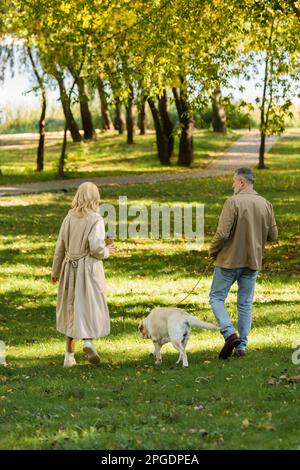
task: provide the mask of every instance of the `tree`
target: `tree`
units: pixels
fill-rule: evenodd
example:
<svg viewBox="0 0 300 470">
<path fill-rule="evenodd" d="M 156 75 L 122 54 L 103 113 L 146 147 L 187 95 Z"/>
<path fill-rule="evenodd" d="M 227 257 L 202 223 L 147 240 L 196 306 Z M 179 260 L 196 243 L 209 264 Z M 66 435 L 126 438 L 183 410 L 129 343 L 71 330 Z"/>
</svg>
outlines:
<svg viewBox="0 0 300 470">
<path fill-rule="evenodd" d="M 127 138 L 127 144 L 133 144 L 134 142 L 133 138 L 134 132 L 134 125 L 133 110 L 133 106 L 134 94 L 133 87 L 130 83 L 129 90 L 129 91 L 127 99 L 125 103 L 126 114 L 126 118 Z"/>
<path fill-rule="evenodd" d="M 167 139 L 168 145 L 168 154 L 169 160 L 170 160 L 173 154 L 174 146 L 174 137 L 173 130 L 174 132 L 174 127 L 169 115 L 168 110 L 168 97 L 166 89 L 164 88 L 161 96 L 158 96 L 159 107 L 159 111 L 162 122 L 162 126 Z"/>
<path fill-rule="evenodd" d="M 117 131 L 118 129 L 118 131 L 120 135 L 123 134 L 124 130 L 124 122 L 122 117 L 121 108 L 121 101 L 119 96 L 116 96 L 114 101 L 115 103 L 115 113 L 114 126 Z"/>
<path fill-rule="evenodd" d="M 29 45 L 37 48 L 45 73 L 58 77 L 67 122 L 71 130 L 74 123 L 71 114 L 72 98 L 68 104 L 66 97 L 70 89 L 68 69 L 78 70 L 84 56 L 84 65 L 77 79 L 79 97 L 87 93 L 79 89 L 81 82 L 99 76 L 104 83 L 109 83 L 116 106 L 116 127 L 122 132 L 120 108 L 122 102 L 126 106 L 127 139 L 129 143 L 133 141 L 133 106 L 137 104 L 139 95 L 147 97 L 155 125 L 159 159 L 164 164 L 169 164 L 174 144 L 173 130 L 167 115 L 165 90 L 172 90 L 179 118 L 179 146 L 178 165 L 190 166 L 193 159 L 193 115 L 196 107 L 210 100 L 213 95 L 215 115 L 214 128 L 225 131 L 224 114 L 219 90 L 230 86 L 231 76 L 239 73 L 243 62 L 246 66 L 260 54 L 267 60 L 267 73 L 264 102 L 260 104 L 263 109 L 262 136 L 282 127 L 282 116 L 287 112 L 289 81 L 296 63 L 297 35 L 294 27 L 299 33 L 298 2 L 291 0 L 225 0 L 145 0 L 101 2 L 97 0 L 39 0 L 12 0 L 11 19 L 18 37 L 24 38 Z M 275 18 L 270 52 L 268 42 L 270 30 L 270 18 Z M 102 91 L 103 116 L 108 112 Z M 284 89 L 284 104 L 280 101 L 279 94 Z M 104 127 L 109 126 L 104 117 Z M 18 15 L 13 15 L 13 10 L 18 11 Z"/>
<path fill-rule="evenodd" d="M 98 73 L 96 77 L 96 82 L 100 101 L 100 105 L 102 121 L 102 129 L 105 130 L 110 130 L 112 126 L 112 124 L 109 112 L 108 107 L 107 97 L 103 80 Z"/>
<path fill-rule="evenodd" d="M 44 156 L 45 134 L 45 121 L 46 115 L 47 101 L 46 88 L 43 75 L 39 72 L 38 67 L 31 48 L 27 46 L 27 51 L 30 62 L 39 88 L 41 92 L 42 104 L 41 108 L 41 112 L 39 120 L 39 141 L 37 151 L 37 156 L 36 171 L 42 171 L 44 167 Z"/>
<path fill-rule="evenodd" d="M 178 165 L 183 166 L 191 166 L 193 159 L 193 115 L 188 102 L 188 96 L 186 84 L 185 79 L 180 75 L 180 88 L 173 87 L 173 93 L 178 114 L 180 123 L 180 137 L 179 146 Z"/>
<path fill-rule="evenodd" d="M 285 117 L 290 115 L 291 98 L 295 92 L 293 73 L 299 66 L 299 49 L 295 40 L 299 35 L 300 29 L 293 11 L 285 1 L 271 1 L 263 0 L 259 3 L 253 1 L 248 7 L 248 13 L 251 20 L 251 32 L 245 45 L 250 51 L 250 55 L 255 57 L 256 61 L 263 66 L 263 76 L 262 85 L 258 82 L 258 86 L 262 87 L 262 93 L 256 100 L 260 110 L 260 144 L 258 169 L 265 169 L 265 145 L 267 136 L 283 132 L 285 125 Z"/>
<path fill-rule="evenodd" d="M 170 166 L 170 160 L 167 136 L 165 132 L 164 125 L 163 121 L 158 109 L 155 105 L 154 99 L 152 97 L 148 97 L 148 102 L 152 115 L 155 128 L 156 132 L 156 140 L 158 153 L 158 157 L 162 165 L 166 166 Z"/>
<path fill-rule="evenodd" d="M 56 65 L 55 71 L 53 68 L 52 74 L 56 79 L 59 87 L 60 93 L 60 98 L 62 105 L 66 123 L 67 127 L 71 134 L 72 138 L 74 142 L 80 142 L 82 139 L 78 126 L 72 112 L 71 107 L 71 95 L 67 91 L 65 86 L 63 73 L 60 68 Z"/>
<path fill-rule="evenodd" d="M 60 157 L 59 161 L 58 172 L 59 177 L 64 177 L 64 172 L 65 160 L 67 145 L 67 135 L 68 125 L 67 120 L 65 120 L 64 133 L 63 140 Z M 82 59 L 82 61 L 72 84 L 69 91 L 66 101 L 71 102 L 71 98 L 74 88 L 82 69 L 84 65 L 84 59 Z"/>
<path fill-rule="evenodd" d="M 90 140 L 95 138 L 96 134 L 94 129 L 92 117 L 91 112 L 89 108 L 89 99 L 87 94 L 85 81 L 82 77 L 78 77 L 77 81 L 77 85 L 79 94 L 80 108 L 81 115 L 82 125 L 84 132 L 84 140 Z"/>
<path fill-rule="evenodd" d="M 172 90 L 180 122 L 179 129 L 180 131 L 178 165 L 190 166 L 193 160 L 193 115 L 196 107 L 209 99 L 216 87 L 228 86 L 230 75 L 234 60 L 239 54 L 239 44 L 242 40 L 240 17 L 242 7 L 237 8 L 238 15 L 233 11 L 236 1 L 206 0 L 192 0 L 188 2 L 181 0 L 175 0 L 171 2 L 157 2 L 157 8 L 150 21 L 141 22 L 135 31 L 138 35 L 138 40 L 132 45 L 130 52 L 133 57 L 131 62 L 140 73 L 142 68 L 145 85 L 152 102 L 148 101 L 153 116 L 155 103 L 154 96 L 162 96 L 164 88 L 168 87 Z M 157 139 L 157 143 L 161 142 L 161 132 Z M 162 161 L 161 147 L 158 152 Z M 161 127 L 156 125 L 156 130 Z"/>
<path fill-rule="evenodd" d="M 212 99 L 212 124 L 214 132 L 222 133 L 226 133 L 226 114 L 225 109 L 223 103 L 221 90 L 218 86 L 213 92 Z"/>
<path fill-rule="evenodd" d="M 140 135 L 145 135 L 146 133 L 147 124 L 146 107 L 147 101 L 147 97 L 143 96 L 140 101 L 138 119 L 138 124 L 140 131 Z"/>
<path fill-rule="evenodd" d="M 89 107 L 89 99 L 87 94 L 85 81 L 82 76 L 77 76 L 76 72 L 73 70 L 72 75 L 77 85 L 79 97 L 80 109 L 81 116 L 82 126 L 84 133 L 84 140 L 92 140 L 96 136 L 93 124 L 92 117 Z"/>
</svg>

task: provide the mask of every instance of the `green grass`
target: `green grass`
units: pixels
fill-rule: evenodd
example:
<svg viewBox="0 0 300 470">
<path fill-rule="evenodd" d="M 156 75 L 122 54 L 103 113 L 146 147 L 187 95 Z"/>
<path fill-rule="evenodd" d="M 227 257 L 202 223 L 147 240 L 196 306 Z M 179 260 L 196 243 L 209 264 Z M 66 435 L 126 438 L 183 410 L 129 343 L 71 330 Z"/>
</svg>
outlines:
<svg viewBox="0 0 300 470">
<path fill-rule="evenodd" d="M 158 159 L 154 132 L 150 132 L 145 136 L 135 135 L 135 144 L 127 145 L 125 135 L 121 136 L 114 132 L 98 134 L 96 141 L 68 144 L 66 168 L 66 177 L 72 178 L 77 177 L 84 177 L 117 175 L 129 173 L 137 173 L 165 171 L 179 171 L 183 169 L 175 165 L 177 160 L 176 154 L 178 145 L 177 142 L 171 167 L 162 167 Z M 46 139 L 45 160 L 44 172 L 36 172 L 35 167 L 37 140 L 37 136 L 27 136 L 22 137 L 16 136 L 2 138 L 0 149 L 0 167 L 2 174 L 0 178 L 0 185 L 9 184 L 17 184 L 55 179 L 57 178 L 57 169 L 61 146 L 61 138 L 56 134 L 52 134 Z M 195 160 L 193 167 L 202 167 L 208 164 L 214 156 L 221 152 L 236 140 L 241 134 L 236 131 L 230 131 L 227 136 L 217 135 L 208 130 L 199 130 L 194 133 Z"/>
<path fill-rule="evenodd" d="M 1 317 L 0 338 L 8 344 L 8 367 L 0 367 L 1 396 L 0 403 L 0 448 L 21 449 L 300 449 L 300 409 L 299 384 L 267 385 L 270 375 L 278 377 L 285 368 L 291 376 L 299 373 L 299 368 L 291 360 L 293 342 L 300 339 L 299 264 L 299 244 L 300 172 L 299 139 L 282 139 L 275 145 L 267 159 L 270 170 L 257 172 L 256 190 L 273 202 L 280 233 L 280 244 L 267 247 L 263 272 L 259 275 L 253 308 L 253 324 L 247 357 L 220 362 L 217 356 L 223 342 L 221 335 L 215 332 L 193 330 L 187 349 L 190 367 L 185 369 L 175 365 L 177 354 L 170 346 L 163 347 L 163 365 L 155 366 L 149 353 L 152 349 L 151 341 L 139 338 L 137 324 L 154 306 L 173 305 L 192 287 L 207 265 L 206 251 L 195 253 L 187 251 L 182 241 L 118 241 L 116 255 L 105 262 L 112 330 L 111 335 L 95 342 L 101 356 L 101 366 L 94 370 L 86 363 L 78 343 L 78 366 L 70 370 L 63 370 L 64 338 L 55 330 L 55 305 L 56 287 L 50 283 L 50 269 L 57 232 L 72 198 L 72 194 L 48 194 L 0 199 L 1 220 L 0 273 Z M 221 177 L 216 179 L 153 184 L 148 185 L 105 189 L 102 194 L 104 201 L 116 203 L 119 195 L 127 195 L 129 203 L 136 201 L 167 203 L 205 202 L 205 250 L 214 231 L 223 202 L 231 193 L 231 177 Z M 202 319 L 215 322 L 208 301 L 212 270 L 211 268 L 186 304 L 187 309 Z M 228 297 L 228 310 L 236 322 L 235 287 Z"/>
</svg>

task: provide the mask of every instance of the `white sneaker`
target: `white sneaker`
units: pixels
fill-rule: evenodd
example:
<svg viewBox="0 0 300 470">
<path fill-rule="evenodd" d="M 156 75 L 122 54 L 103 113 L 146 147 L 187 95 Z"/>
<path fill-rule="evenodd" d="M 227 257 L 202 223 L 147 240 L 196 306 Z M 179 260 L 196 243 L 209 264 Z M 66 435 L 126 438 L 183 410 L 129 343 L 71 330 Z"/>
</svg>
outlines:
<svg viewBox="0 0 300 470">
<path fill-rule="evenodd" d="M 100 358 L 96 351 L 92 342 L 93 341 L 85 340 L 83 346 L 83 350 L 89 362 L 94 366 L 98 366 L 100 362 Z"/>
<path fill-rule="evenodd" d="M 77 364 L 75 359 L 74 355 L 71 356 L 68 354 L 65 355 L 64 363 L 63 367 L 67 368 L 75 366 Z"/>
</svg>

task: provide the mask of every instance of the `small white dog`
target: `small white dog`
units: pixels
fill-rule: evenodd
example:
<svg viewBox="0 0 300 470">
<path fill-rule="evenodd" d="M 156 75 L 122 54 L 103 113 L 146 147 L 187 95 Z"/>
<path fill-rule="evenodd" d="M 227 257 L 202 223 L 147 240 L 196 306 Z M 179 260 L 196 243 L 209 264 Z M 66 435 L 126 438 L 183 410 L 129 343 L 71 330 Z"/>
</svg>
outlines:
<svg viewBox="0 0 300 470">
<path fill-rule="evenodd" d="M 219 327 L 209 323 L 201 321 L 189 314 L 184 309 L 169 307 L 154 308 L 145 319 L 140 322 L 138 327 L 141 335 L 144 339 L 149 338 L 153 341 L 155 349 L 154 353 L 156 360 L 156 365 L 162 361 L 160 348 L 166 343 L 171 342 L 175 349 L 179 351 L 179 357 L 177 364 L 182 361 L 183 367 L 188 367 L 188 362 L 185 348 L 190 335 L 191 328 L 192 326 L 212 330 L 219 330 Z"/>
</svg>

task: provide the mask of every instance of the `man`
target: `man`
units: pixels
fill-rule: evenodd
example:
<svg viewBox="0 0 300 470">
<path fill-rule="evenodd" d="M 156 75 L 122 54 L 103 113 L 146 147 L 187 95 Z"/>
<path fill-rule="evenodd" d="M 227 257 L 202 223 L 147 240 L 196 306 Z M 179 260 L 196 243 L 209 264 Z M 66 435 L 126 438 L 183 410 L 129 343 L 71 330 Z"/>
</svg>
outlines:
<svg viewBox="0 0 300 470">
<path fill-rule="evenodd" d="M 212 284 L 210 292 L 210 304 L 220 327 L 221 332 L 225 340 L 225 344 L 219 355 L 219 359 L 227 359 L 235 348 L 235 356 L 245 356 L 245 350 L 248 342 L 247 337 L 251 329 L 252 306 L 256 279 L 262 264 L 262 256 L 266 241 L 277 241 L 278 235 L 272 204 L 262 197 L 253 189 L 254 177 L 251 168 L 239 168 L 235 173 L 233 179 L 234 196 L 225 201 L 219 220 L 218 228 L 211 242 L 209 254 L 215 261 L 215 266 Z M 236 280 L 238 285 L 237 303 L 238 313 L 238 327 L 239 337 L 236 333 L 225 307 L 225 301 L 231 287 Z"/>
</svg>

